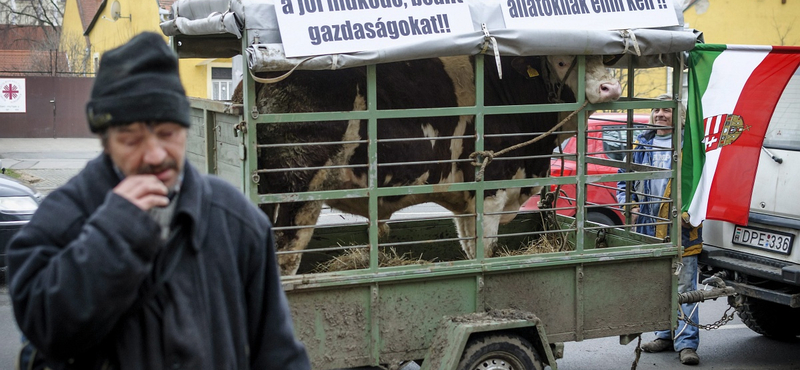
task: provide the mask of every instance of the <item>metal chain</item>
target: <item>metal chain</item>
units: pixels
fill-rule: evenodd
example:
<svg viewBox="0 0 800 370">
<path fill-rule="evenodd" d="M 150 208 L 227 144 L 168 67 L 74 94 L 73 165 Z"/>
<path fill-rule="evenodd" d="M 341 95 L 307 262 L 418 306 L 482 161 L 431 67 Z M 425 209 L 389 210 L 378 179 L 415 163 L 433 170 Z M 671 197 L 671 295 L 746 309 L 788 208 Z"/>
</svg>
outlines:
<svg viewBox="0 0 800 370">
<path fill-rule="evenodd" d="M 711 324 L 706 325 L 693 322 L 690 317 L 686 316 L 681 306 L 680 312 L 681 314 L 678 319 L 684 321 L 688 325 L 696 327 L 700 329 L 704 329 L 708 331 L 718 329 L 733 320 L 735 311 L 728 313 L 735 307 L 730 305 L 723 314 L 722 318 Z"/>
<path fill-rule="evenodd" d="M 718 329 L 733 320 L 734 316 L 734 312 L 729 312 L 737 307 L 730 304 L 731 301 L 729 300 L 729 306 L 718 321 L 711 324 L 705 325 L 693 322 L 683 311 L 683 307 L 679 304 L 680 312 L 678 319 L 683 321 L 688 325 L 707 330 L 708 331 Z M 722 288 L 726 286 L 723 279 L 727 276 L 727 271 L 721 271 L 702 281 L 702 283 L 705 284 L 704 289 L 710 285 L 715 287 Z"/>
<path fill-rule="evenodd" d="M 697 327 L 708 331 L 718 329 L 734 319 L 734 312 L 729 313 L 730 310 L 735 308 L 731 305 L 723 314 L 722 318 L 714 323 L 706 325 L 695 323 L 690 318 L 686 316 L 681 306 L 680 312 L 681 313 L 678 319 L 684 321 L 688 325 Z M 634 350 L 635 358 L 632 363 L 631 370 L 636 370 L 639 362 L 642 350 L 641 345 L 642 338 L 639 334 L 637 346 Z"/>
<path fill-rule="evenodd" d="M 635 357 L 631 367 L 631 370 L 636 370 L 638 366 L 638 362 L 639 362 L 642 350 L 641 345 L 642 340 L 641 335 L 638 335 L 638 340 L 637 347 L 634 349 Z"/>
</svg>

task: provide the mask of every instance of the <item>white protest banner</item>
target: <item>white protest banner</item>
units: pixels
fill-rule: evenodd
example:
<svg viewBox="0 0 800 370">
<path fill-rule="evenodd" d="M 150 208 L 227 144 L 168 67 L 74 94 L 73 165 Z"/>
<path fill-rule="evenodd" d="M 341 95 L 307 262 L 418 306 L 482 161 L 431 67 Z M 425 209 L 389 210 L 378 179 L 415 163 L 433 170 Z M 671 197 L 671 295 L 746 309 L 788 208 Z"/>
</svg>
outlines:
<svg viewBox="0 0 800 370">
<path fill-rule="evenodd" d="M 26 113 L 26 98 L 25 79 L 0 79 L 0 113 Z"/>
<path fill-rule="evenodd" d="M 543 29 L 598 30 L 607 30 L 674 26 L 679 24 L 673 5 L 673 0 L 510 0 L 501 2 L 506 26 L 510 28 Z"/>
<path fill-rule="evenodd" d="M 275 7 L 285 55 L 292 57 L 353 52 L 357 51 L 376 50 L 391 46 L 414 42 L 446 35 L 469 33 L 474 31 L 468 5 L 461 0 L 281 0 Z"/>
</svg>

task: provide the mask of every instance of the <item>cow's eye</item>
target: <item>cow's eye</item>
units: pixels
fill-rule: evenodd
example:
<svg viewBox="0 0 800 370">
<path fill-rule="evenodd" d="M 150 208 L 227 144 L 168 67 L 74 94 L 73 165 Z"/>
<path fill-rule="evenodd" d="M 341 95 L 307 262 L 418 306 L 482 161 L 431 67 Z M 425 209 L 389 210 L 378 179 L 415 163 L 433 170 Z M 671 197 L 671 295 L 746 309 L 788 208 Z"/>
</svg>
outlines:
<svg viewBox="0 0 800 370">
<path fill-rule="evenodd" d="M 565 67 L 567 65 L 566 62 L 561 61 L 560 63 L 559 61 L 559 66 L 561 67 Z"/>
</svg>

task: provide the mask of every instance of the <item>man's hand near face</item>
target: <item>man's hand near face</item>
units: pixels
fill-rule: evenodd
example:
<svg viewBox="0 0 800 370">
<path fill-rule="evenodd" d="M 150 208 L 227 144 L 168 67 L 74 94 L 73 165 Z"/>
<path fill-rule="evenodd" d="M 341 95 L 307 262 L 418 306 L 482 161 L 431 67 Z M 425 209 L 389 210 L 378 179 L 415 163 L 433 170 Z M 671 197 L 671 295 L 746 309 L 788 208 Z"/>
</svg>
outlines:
<svg viewBox="0 0 800 370">
<path fill-rule="evenodd" d="M 164 207 L 169 204 L 168 189 L 155 175 L 130 175 L 121 181 L 112 191 L 126 199 L 141 209 L 147 211 L 154 207 Z"/>
</svg>

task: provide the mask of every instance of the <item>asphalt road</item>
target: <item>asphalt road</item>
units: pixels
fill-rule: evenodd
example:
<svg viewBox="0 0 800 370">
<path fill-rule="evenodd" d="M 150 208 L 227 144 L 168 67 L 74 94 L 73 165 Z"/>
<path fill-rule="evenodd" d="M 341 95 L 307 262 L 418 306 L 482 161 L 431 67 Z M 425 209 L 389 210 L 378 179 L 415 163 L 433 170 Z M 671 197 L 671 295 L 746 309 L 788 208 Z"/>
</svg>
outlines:
<svg viewBox="0 0 800 370">
<path fill-rule="evenodd" d="M 642 353 L 636 369 L 708 369 L 731 370 L 779 370 L 800 369 L 800 341 L 784 342 L 769 339 L 750 330 L 735 316 L 734 320 L 719 329 L 709 331 L 701 330 L 698 352 L 701 359 L 700 364 L 696 366 L 681 365 L 676 352 Z M 617 337 L 565 343 L 565 357 L 558 361 L 558 370 L 609 370 L 630 369 L 635 357 L 636 342 L 621 346 Z M 727 300 L 722 299 L 700 303 L 700 320 L 702 324 L 710 324 L 719 320 L 728 307 Z M 654 333 L 646 333 L 642 335 L 643 343 L 655 338 Z"/>
<path fill-rule="evenodd" d="M 692 367 L 681 365 L 675 352 L 668 352 L 655 354 L 642 353 L 636 369 L 683 369 L 756 370 L 781 370 L 800 369 L 800 341 L 782 342 L 771 340 L 755 333 L 742 324 L 737 317 L 727 325 L 715 331 L 701 331 L 701 340 L 698 352 L 701 358 L 700 364 Z M 635 357 L 636 341 L 624 346 L 619 344 L 617 336 L 576 342 L 565 343 L 565 355 L 563 359 L 558 360 L 558 370 L 611 370 L 630 369 Z M 14 359 L 19 347 L 19 332 L 14 321 L 6 287 L 0 287 L 0 369 L 13 369 Z M 727 305 L 723 299 L 701 303 L 700 313 L 701 323 L 708 324 L 720 319 Z M 644 333 L 643 341 L 653 340 L 653 333 Z"/>
<path fill-rule="evenodd" d="M 0 288 L 0 369 L 13 369 L 16 354 L 20 347 L 20 334 L 13 316 L 12 308 L 10 304 L 7 287 L 3 285 Z"/>
</svg>

